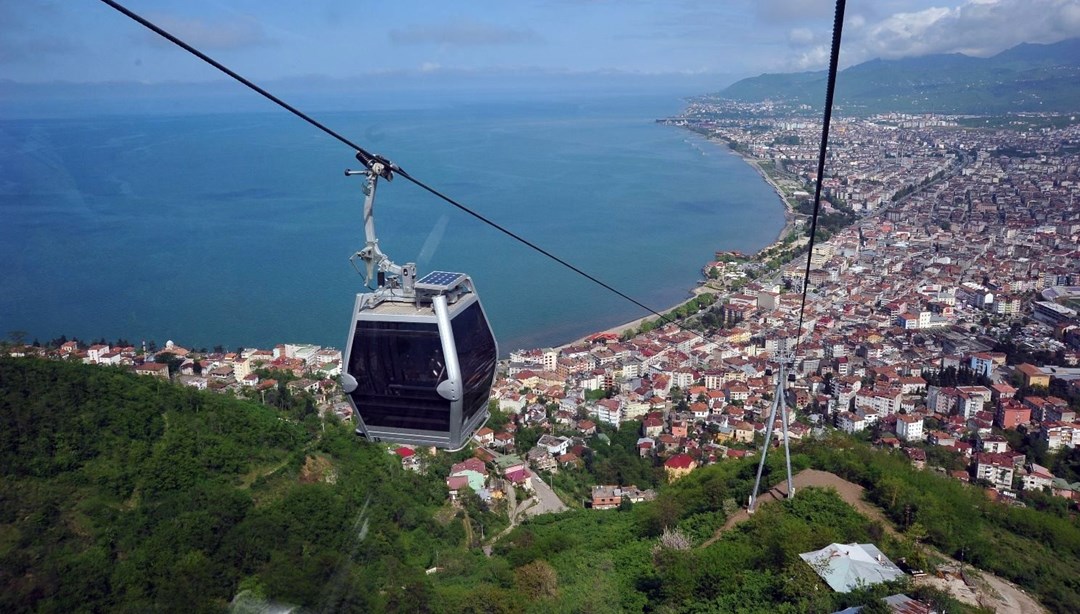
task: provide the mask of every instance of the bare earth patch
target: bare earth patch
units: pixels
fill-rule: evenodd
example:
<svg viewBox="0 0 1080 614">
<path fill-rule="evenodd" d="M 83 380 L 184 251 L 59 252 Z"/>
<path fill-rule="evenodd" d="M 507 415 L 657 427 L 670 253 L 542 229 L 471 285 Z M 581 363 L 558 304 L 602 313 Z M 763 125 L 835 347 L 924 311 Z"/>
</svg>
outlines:
<svg viewBox="0 0 1080 614">
<path fill-rule="evenodd" d="M 939 553 L 934 553 L 949 561 L 956 573 L 945 572 L 942 578 L 931 576 L 918 579 L 917 583 L 928 584 L 947 591 L 959 600 L 972 605 L 991 608 L 998 613 L 1043 614 L 1047 612 L 1037 601 L 1017 586 L 1003 579 L 985 572 L 968 573 L 968 583 L 958 573 L 959 563 Z M 800 489 L 810 487 L 833 488 L 845 502 L 852 506 L 861 514 L 881 524 L 893 536 L 899 535 L 880 509 L 863 500 L 864 488 L 831 473 L 807 468 L 793 477 L 796 495 Z M 725 531 L 746 520 L 751 516 L 744 507 L 730 516 L 724 525 L 708 540 L 698 547 L 707 547 L 719 539 Z M 758 506 L 785 499 L 787 493 L 787 483 L 785 479 L 759 496 Z"/>
<path fill-rule="evenodd" d="M 312 483 L 324 481 L 331 484 L 336 483 L 336 472 L 331 461 L 326 457 L 319 455 L 312 455 L 306 457 L 304 465 L 300 472 L 299 481 L 302 483 Z"/>
</svg>

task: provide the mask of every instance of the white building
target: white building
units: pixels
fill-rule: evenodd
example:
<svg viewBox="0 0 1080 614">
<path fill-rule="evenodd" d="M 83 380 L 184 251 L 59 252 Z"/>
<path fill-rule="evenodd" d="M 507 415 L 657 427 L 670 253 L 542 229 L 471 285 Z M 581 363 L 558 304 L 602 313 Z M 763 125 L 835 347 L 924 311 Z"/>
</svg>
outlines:
<svg viewBox="0 0 1080 614">
<path fill-rule="evenodd" d="M 1023 487 L 1024 490 L 1041 490 L 1045 488 L 1050 488 L 1055 476 L 1046 468 L 1040 465 L 1032 463 L 1030 471 L 1022 477 Z"/>
<path fill-rule="evenodd" d="M 990 453 L 981 453 L 976 456 L 976 478 L 986 480 L 999 489 L 1011 489 L 1014 473 L 1014 467 L 1011 459 L 1007 455 Z"/>
<path fill-rule="evenodd" d="M 557 457 L 566 453 L 568 449 L 571 440 L 565 437 L 548 435 L 546 434 L 541 436 L 537 442 L 537 446 L 545 448 L 549 454 Z"/>
<path fill-rule="evenodd" d="M 590 408 L 590 411 L 597 421 L 600 422 L 617 426 L 622 422 L 624 418 L 621 404 L 615 399 L 605 399 L 597 402 L 594 406 Z"/>
<path fill-rule="evenodd" d="M 921 441 L 924 439 L 923 418 L 911 415 L 899 415 L 897 418 L 896 429 L 898 437 L 906 441 Z"/>
<path fill-rule="evenodd" d="M 861 431 L 865 429 L 867 425 L 863 417 L 850 412 L 842 412 L 838 417 L 838 427 L 842 430 L 848 433 L 853 433 Z"/>
</svg>

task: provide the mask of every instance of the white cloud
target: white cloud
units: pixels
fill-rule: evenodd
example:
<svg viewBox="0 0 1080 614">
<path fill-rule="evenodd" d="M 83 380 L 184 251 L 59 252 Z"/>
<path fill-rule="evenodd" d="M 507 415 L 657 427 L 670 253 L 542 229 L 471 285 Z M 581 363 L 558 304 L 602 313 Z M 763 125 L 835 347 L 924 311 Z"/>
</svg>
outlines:
<svg viewBox="0 0 1080 614">
<path fill-rule="evenodd" d="M 1080 36 L 1080 0 L 965 0 L 953 7 L 935 6 L 908 12 L 899 12 L 875 18 L 850 14 L 846 20 L 841 52 L 841 64 L 846 66 L 876 58 L 890 59 L 940 53 L 960 53 L 985 57 L 1024 42 L 1047 43 Z M 825 68 L 828 60 L 827 48 L 821 44 L 822 38 L 795 36 L 793 30 L 788 36 L 788 43 L 797 49 L 789 61 L 790 68 L 803 70 Z"/>
<path fill-rule="evenodd" d="M 810 70 L 816 70 L 828 66 L 830 51 L 828 47 L 824 45 L 816 45 L 801 52 L 794 60 L 794 68 L 801 71 Z"/>
<path fill-rule="evenodd" d="M 914 13 L 898 13 L 866 29 L 864 37 L 857 48 L 864 56 L 892 58 L 933 53 L 963 52 L 971 55 L 988 56 L 1023 42 L 1046 43 L 1080 35 L 1080 0 L 970 0 L 953 9 L 932 8 Z"/>
</svg>

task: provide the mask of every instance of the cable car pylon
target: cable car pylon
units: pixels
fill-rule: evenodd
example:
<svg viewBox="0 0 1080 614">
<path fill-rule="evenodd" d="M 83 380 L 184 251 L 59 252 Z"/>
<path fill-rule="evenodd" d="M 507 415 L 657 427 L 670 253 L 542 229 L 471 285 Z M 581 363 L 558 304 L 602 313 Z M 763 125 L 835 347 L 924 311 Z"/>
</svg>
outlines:
<svg viewBox="0 0 1080 614">
<path fill-rule="evenodd" d="M 783 443 L 786 460 L 787 488 L 786 498 L 792 498 L 795 494 L 789 446 L 789 419 L 785 393 L 789 377 L 794 378 L 794 371 L 789 375 L 785 374 L 789 357 L 781 355 L 779 359 L 776 384 L 770 414 L 767 422 L 765 438 L 757 471 L 754 489 L 749 499 L 747 510 L 748 514 L 753 514 L 756 510 L 763 471 L 768 451 L 770 447 L 778 410 L 781 414 Z"/>
</svg>

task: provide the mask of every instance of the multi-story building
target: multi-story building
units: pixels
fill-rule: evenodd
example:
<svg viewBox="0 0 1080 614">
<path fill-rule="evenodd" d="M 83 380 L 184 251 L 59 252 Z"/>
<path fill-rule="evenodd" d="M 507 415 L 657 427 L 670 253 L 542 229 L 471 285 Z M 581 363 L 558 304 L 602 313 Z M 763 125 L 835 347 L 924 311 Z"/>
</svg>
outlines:
<svg viewBox="0 0 1080 614">
<path fill-rule="evenodd" d="M 1015 470 L 1012 458 L 1005 454 L 985 453 L 976 454 L 976 478 L 986 480 L 999 489 L 1011 489 Z"/>
<path fill-rule="evenodd" d="M 1034 319 L 1052 326 L 1060 326 L 1077 320 L 1077 311 L 1050 301 L 1036 301 L 1032 306 L 1033 315 Z"/>
<path fill-rule="evenodd" d="M 1031 419 L 1031 408 L 1013 399 L 1003 399 L 998 405 L 995 415 L 995 423 L 999 428 L 1006 429 L 1013 429 L 1020 425 L 1029 423 Z"/>
<path fill-rule="evenodd" d="M 1073 423 L 1043 422 L 1040 428 L 1040 437 L 1047 445 L 1048 450 L 1053 451 L 1066 447 L 1072 448 L 1076 445 L 1077 439 L 1080 434 L 1076 431 L 1080 430 L 1080 425 Z"/>
<path fill-rule="evenodd" d="M 898 437 L 906 441 L 922 441 L 924 437 L 923 426 L 923 418 L 920 416 L 909 415 L 899 415 L 897 418 L 896 429 Z"/>
<path fill-rule="evenodd" d="M 861 431 L 865 429 L 867 425 L 865 420 L 861 415 L 846 411 L 839 413 L 837 427 L 848 433 L 853 433 Z"/>
</svg>

